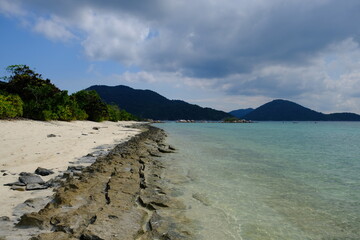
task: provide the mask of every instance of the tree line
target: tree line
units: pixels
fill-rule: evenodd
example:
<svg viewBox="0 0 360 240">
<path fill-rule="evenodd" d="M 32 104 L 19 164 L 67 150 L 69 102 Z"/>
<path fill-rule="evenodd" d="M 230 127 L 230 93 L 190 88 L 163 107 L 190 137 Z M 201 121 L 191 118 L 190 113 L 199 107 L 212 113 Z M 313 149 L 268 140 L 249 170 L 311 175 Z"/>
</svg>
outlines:
<svg viewBox="0 0 360 240">
<path fill-rule="evenodd" d="M 12 65 L 6 68 L 10 75 L 2 78 L 6 81 L 0 81 L 0 119 L 21 117 L 38 120 L 57 120 L 66 121 L 79 120 L 102 121 L 139 120 L 138 118 L 115 105 L 106 104 L 94 90 L 82 90 L 70 95 L 67 90 L 61 90 L 57 87 L 48 79 L 43 79 L 41 74 L 35 72 L 26 65 Z"/>
</svg>

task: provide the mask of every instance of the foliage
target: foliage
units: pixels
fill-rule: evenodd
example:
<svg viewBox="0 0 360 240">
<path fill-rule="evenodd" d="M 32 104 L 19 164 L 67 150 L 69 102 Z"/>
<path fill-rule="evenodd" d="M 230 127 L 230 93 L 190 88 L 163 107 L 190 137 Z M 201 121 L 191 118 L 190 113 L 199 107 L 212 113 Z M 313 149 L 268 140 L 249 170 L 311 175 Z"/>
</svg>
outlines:
<svg viewBox="0 0 360 240">
<path fill-rule="evenodd" d="M 34 100 L 39 103 L 42 99 L 51 98 L 52 96 L 61 91 L 55 85 L 51 83 L 49 79 L 43 80 L 40 74 L 36 73 L 27 66 L 25 65 L 13 65 L 6 68 L 11 74 L 10 76 L 5 78 L 8 82 L 6 90 L 11 93 L 19 95 L 24 101 L 30 100 Z"/>
<path fill-rule="evenodd" d="M 239 118 L 235 117 L 228 117 L 230 118 L 226 118 L 222 121 L 225 122 L 235 122 L 241 120 Z"/>
<path fill-rule="evenodd" d="M 96 92 L 97 91 L 90 91 L 82 90 L 72 95 L 76 100 L 80 108 L 81 109 L 85 111 L 88 116 L 88 120 L 100 122 L 101 121 L 108 120 L 109 118 L 108 108 L 106 104 L 102 101 L 100 97 Z"/>
<path fill-rule="evenodd" d="M 111 121 L 115 121 L 113 122 L 120 121 L 126 121 L 135 120 L 139 120 L 138 118 L 133 115 L 129 113 L 124 110 L 118 109 L 120 108 L 116 105 L 107 105 L 108 108 L 109 118 L 108 120 Z"/>
<path fill-rule="evenodd" d="M 23 103 L 20 97 L 17 95 L 7 94 L 5 93 L 1 94 L 0 92 L 0 119 L 8 118 L 21 117 L 23 114 Z"/>
<path fill-rule="evenodd" d="M 64 121 L 81 120 L 101 121 L 108 120 L 114 121 L 123 120 L 134 120 L 135 117 L 123 110 L 121 110 L 116 106 L 111 106 L 106 104 L 95 91 L 87 91 L 83 90 L 69 96 L 67 91 L 62 91 L 53 84 L 48 79 L 44 80 L 41 75 L 35 72 L 25 65 L 10 65 L 7 69 L 11 76 L 3 77 L 7 82 L 0 81 L 0 94 L 2 93 L 0 100 L 0 117 L 10 117 L 23 116 L 27 118 L 39 120 L 60 120 Z"/>
</svg>

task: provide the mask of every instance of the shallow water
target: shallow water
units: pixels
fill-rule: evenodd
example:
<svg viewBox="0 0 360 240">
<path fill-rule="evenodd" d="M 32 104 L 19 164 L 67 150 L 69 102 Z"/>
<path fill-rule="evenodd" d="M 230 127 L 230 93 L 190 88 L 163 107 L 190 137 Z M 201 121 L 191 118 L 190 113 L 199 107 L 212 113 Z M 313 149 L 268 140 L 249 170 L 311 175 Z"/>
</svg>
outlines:
<svg viewBox="0 0 360 240">
<path fill-rule="evenodd" d="M 287 122 L 262 122 L 251 124 L 230 124 L 208 123 L 185 124 L 175 123 L 157 124 L 169 133 L 168 141 L 178 148 L 178 153 L 169 155 L 167 160 L 170 167 L 169 172 L 175 176 L 170 183 L 179 193 L 177 197 L 184 201 L 188 208 L 186 214 L 196 225 L 196 239 L 224 240 L 237 239 L 255 240 L 284 239 L 360 239 L 360 123 L 336 122 L 301 122 L 297 123 Z"/>
</svg>

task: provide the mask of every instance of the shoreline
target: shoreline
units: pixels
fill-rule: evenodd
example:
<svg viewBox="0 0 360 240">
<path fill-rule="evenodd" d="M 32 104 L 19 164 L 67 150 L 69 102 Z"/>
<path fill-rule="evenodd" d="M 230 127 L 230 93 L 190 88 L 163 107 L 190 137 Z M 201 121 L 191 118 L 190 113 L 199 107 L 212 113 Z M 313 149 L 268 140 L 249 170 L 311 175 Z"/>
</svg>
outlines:
<svg viewBox="0 0 360 240">
<path fill-rule="evenodd" d="M 2 207 L 0 210 L 0 217 L 6 216 L 12 219 L 19 216 L 13 216 L 13 209 L 18 205 L 30 198 L 34 198 L 52 195 L 52 191 L 48 189 L 44 189 L 40 191 L 26 191 L 25 187 L 16 186 L 16 190 L 11 190 L 11 187 L 3 185 L 19 181 L 19 174 L 23 172 L 28 172 L 33 173 L 39 167 L 52 170 L 54 173 L 47 176 L 42 176 L 43 181 L 47 181 L 54 177 L 65 173 L 69 166 L 87 166 L 94 162 L 97 157 L 105 154 L 117 144 L 126 141 L 134 135 L 138 134 L 139 130 L 129 127 L 136 122 L 121 122 L 117 123 L 109 122 L 105 122 L 99 123 L 87 121 L 75 121 L 71 122 L 49 121 L 49 122 L 29 120 L 16 120 L 14 121 L 0 120 L 0 140 L 1 144 L 0 155 L 0 203 Z"/>
<path fill-rule="evenodd" d="M 163 239 L 190 239 L 190 230 L 184 230 L 189 222 L 182 214 L 185 208 L 184 204 L 171 197 L 170 190 L 165 187 L 165 183 L 162 177 L 164 165 L 162 161 L 161 155 L 173 152 L 174 149 L 164 142 L 166 134 L 163 130 L 145 124 L 135 126 L 143 131 L 130 139 L 115 146 L 107 155 L 99 156 L 93 164 L 87 167 L 77 176 L 69 177 L 60 187 L 56 188 L 53 200 L 38 212 L 24 214 L 12 232 L 7 232 L 12 237 L 15 232 L 20 237 L 10 239 L 17 239 L 39 239 L 132 239 L 143 240 L 156 238 Z"/>
</svg>

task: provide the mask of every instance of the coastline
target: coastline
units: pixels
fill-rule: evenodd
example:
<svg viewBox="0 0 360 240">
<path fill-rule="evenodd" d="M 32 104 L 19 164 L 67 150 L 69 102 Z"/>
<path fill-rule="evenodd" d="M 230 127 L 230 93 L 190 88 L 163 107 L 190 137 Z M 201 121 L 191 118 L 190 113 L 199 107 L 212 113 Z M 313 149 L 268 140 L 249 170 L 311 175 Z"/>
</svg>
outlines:
<svg viewBox="0 0 360 240">
<path fill-rule="evenodd" d="M 184 230 L 190 221 L 182 215 L 185 205 L 170 196 L 170 190 L 166 188 L 162 176 L 164 168 L 161 155 L 173 152 L 174 148 L 164 143 L 166 134 L 163 130 L 145 124 L 134 126 L 142 131 L 114 147 L 105 155 L 97 157 L 96 161 L 76 176 L 71 176 L 56 189 L 52 200 L 38 212 L 29 212 L 21 216 L 20 221 L 7 232 L 2 231 L 4 236 L 0 235 L 0 239 L 8 239 L 3 237 L 12 236 L 9 239 L 135 239 L 143 240 L 156 238 L 161 239 L 190 239 L 190 230 Z M 26 205 L 32 205 L 34 201 L 30 201 Z M 14 222 L 2 222 L 9 225 Z M 44 201 L 44 197 L 37 198 Z"/>
</svg>

